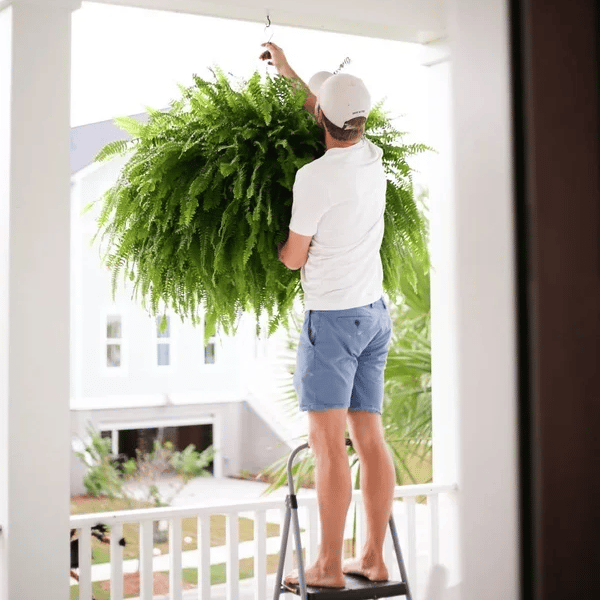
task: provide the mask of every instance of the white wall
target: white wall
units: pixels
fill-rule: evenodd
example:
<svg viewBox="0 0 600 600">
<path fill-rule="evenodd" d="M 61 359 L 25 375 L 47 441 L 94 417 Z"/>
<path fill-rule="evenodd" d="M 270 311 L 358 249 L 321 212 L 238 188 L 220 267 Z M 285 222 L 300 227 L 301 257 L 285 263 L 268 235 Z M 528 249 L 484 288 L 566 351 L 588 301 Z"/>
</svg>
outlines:
<svg viewBox="0 0 600 600">
<path fill-rule="evenodd" d="M 448 47 L 443 40 L 425 47 L 422 57 L 428 73 L 429 131 L 427 140 L 439 153 L 428 157 L 425 167 L 430 191 L 431 261 L 433 428 L 433 480 L 439 483 L 458 482 L 459 493 L 441 498 L 443 514 L 450 519 L 441 523 L 440 562 L 449 572 L 435 572 L 451 588 L 440 599 L 493 600 L 518 597 L 519 573 L 516 388 L 516 356 L 514 224 L 511 161 L 511 132 L 508 24 L 506 2 L 499 0 L 483 3 L 464 0 L 449 3 L 452 15 Z"/>
<path fill-rule="evenodd" d="M 8 518 L 8 463 L 9 433 L 8 418 L 9 384 L 8 377 L 9 363 L 8 359 L 9 347 L 9 290 L 7 284 L 9 280 L 9 226 L 10 204 L 10 135 L 11 123 L 10 119 L 11 73 L 12 17 L 10 9 L 0 10 L 0 489 L 0 508 L 0 525 L 3 529 L 0 533 L 0 599 L 7 589 L 6 566 L 8 561 L 5 532 Z"/>
</svg>

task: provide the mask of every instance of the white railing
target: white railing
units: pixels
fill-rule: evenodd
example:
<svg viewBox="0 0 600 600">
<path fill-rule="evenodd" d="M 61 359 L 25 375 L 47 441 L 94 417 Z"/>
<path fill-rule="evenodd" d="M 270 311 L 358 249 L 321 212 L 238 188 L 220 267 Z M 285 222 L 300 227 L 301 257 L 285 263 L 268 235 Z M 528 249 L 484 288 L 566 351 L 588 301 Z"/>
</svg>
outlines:
<svg viewBox="0 0 600 600">
<path fill-rule="evenodd" d="M 139 527 L 139 542 L 140 600 L 166 596 L 153 593 L 153 571 L 169 571 L 169 599 L 211 600 L 211 565 L 226 563 L 226 600 L 242 600 L 240 593 L 239 559 L 254 558 L 253 593 L 245 594 L 243 600 L 264 600 L 271 597 L 273 592 L 267 585 L 267 555 L 279 554 L 281 537 L 267 537 L 267 523 L 284 523 L 285 503 L 279 498 L 213 505 L 202 505 L 107 512 L 70 516 L 70 528 L 79 530 L 79 600 L 92 599 L 92 581 L 110 580 L 111 600 L 123 600 L 123 572 L 137 572 L 138 559 L 123 561 L 123 548 L 119 544 L 125 523 L 137 523 Z M 425 549 L 430 566 L 439 563 L 440 530 L 439 495 L 455 491 L 455 485 L 422 484 L 397 487 L 394 514 L 409 582 L 414 592 L 418 587 L 417 558 L 418 541 Z M 307 565 L 316 559 L 319 533 L 317 500 L 314 492 L 301 490 L 298 496 L 300 524 Z M 110 527 L 110 563 L 91 565 L 91 528 L 100 523 Z M 357 506 L 357 548 L 361 549 L 365 533 L 361 493 L 355 490 L 348 515 L 345 538 L 352 538 L 354 507 Z M 168 521 L 169 554 L 154 557 L 153 521 Z M 195 516 L 198 525 L 197 550 L 182 551 L 182 519 Z M 226 515 L 226 542 L 224 546 L 210 546 L 210 517 L 215 514 Z M 198 589 L 182 592 L 182 570 L 185 566 L 198 568 Z M 399 579 L 399 572 L 389 531 L 384 550 L 391 578 Z M 239 542 L 238 518 L 242 516 L 253 520 L 254 541 Z M 285 572 L 292 568 L 292 535 L 290 530 Z M 419 496 L 426 496 L 426 504 L 416 504 Z"/>
</svg>

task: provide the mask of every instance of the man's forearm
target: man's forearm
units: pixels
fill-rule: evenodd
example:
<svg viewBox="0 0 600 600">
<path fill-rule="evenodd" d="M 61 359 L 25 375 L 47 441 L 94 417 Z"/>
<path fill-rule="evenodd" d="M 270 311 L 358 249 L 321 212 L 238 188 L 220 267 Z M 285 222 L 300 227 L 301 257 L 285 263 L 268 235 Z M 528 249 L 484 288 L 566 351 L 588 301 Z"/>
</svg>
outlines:
<svg viewBox="0 0 600 600">
<path fill-rule="evenodd" d="M 279 75 L 290 80 L 297 89 L 300 85 L 308 92 L 304 106 L 313 115 L 316 103 L 316 98 L 312 93 L 307 85 L 290 66 L 281 49 L 273 43 L 266 43 L 262 45 L 269 49 L 260 56 L 264 60 L 269 60 L 269 64 L 275 66 Z"/>
<path fill-rule="evenodd" d="M 291 80 L 298 80 L 302 85 L 308 89 L 306 85 L 288 63 L 282 65 L 279 65 L 277 68 L 279 74 Z"/>
<path fill-rule="evenodd" d="M 304 106 L 309 112 L 314 113 L 314 110 L 316 102 L 316 97 L 312 93 L 307 85 L 296 73 L 288 64 L 281 66 L 278 70 L 280 75 L 289 79 L 296 85 L 300 85 L 306 89 L 308 93 Z"/>
</svg>

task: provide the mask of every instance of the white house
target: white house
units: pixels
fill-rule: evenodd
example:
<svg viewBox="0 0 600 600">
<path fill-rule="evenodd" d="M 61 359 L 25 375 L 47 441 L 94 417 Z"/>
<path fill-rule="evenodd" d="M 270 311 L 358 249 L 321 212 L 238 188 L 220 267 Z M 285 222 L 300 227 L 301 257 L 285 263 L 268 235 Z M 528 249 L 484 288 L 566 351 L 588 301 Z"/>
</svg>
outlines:
<svg viewBox="0 0 600 600">
<path fill-rule="evenodd" d="M 273 377 L 257 378 L 257 372 L 274 373 L 280 338 L 258 339 L 251 316 L 245 314 L 235 336 L 217 335 L 205 346 L 203 326 L 194 326 L 167 311 L 167 331 L 160 330 L 161 317 L 153 317 L 131 298 L 131 287 L 121 280 L 114 300 L 112 295 L 111 272 L 102 263 L 99 243 L 90 244 L 97 229 L 96 220 L 104 191 L 114 184 L 127 158 L 123 156 L 100 164 L 93 159 L 107 142 L 129 137 L 110 120 L 72 128 L 71 142 L 71 203 L 71 434 L 78 447 L 80 440 L 87 440 L 88 425 L 112 439 L 112 453 L 134 458 L 136 448 L 152 450 L 152 439 L 170 440 L 178 451 L 193 443 L 200 451 L 212 444 L 217 450 L 214 465 L 215 476 L 235 475 L 243 471 L 256 473 L 289 451 L 292 422 L 277 405 L 276 390 L 266 385 Z M 71 464 L 71 493 L 82 493 L 85 465 L 72 453 Z M 95 208 L 86 212 L 82 209 L 93 202 Z M 133 116 L 144 121 L 146 114 Z"/>
</svg>

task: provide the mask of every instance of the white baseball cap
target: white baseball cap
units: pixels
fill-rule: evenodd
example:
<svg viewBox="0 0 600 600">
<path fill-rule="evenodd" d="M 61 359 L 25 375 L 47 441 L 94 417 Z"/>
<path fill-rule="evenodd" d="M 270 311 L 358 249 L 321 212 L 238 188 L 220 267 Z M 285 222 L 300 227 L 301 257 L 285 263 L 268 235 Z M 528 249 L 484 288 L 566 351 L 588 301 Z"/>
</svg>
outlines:
<svg viewBox="0 0 600 600">
<path fill-rule="evenodd" d="M 345 123 L 354 118 L 363 116 L 367 117 L 371 107 L 371 98 L 366 86 L 360 78 L 346 73 L 333 74 L 326 71 L 321 71 L 312 76 L 308 84 L 309 89 L 317 98 L 317 102 L 325 115 L 334 125 L 343 128 Z"/>
</svg>

